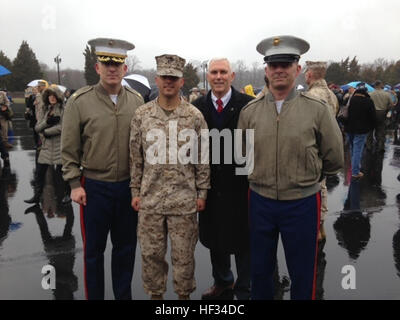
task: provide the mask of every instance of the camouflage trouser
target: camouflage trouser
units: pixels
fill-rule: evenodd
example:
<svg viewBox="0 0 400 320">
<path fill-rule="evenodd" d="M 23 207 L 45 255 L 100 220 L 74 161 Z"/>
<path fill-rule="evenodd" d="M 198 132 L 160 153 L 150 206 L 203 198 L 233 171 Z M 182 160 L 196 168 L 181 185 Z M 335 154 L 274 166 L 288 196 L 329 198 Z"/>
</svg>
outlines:
<svg viewBox="0 0 400 320">
<path fill-rule="evenodd" d="M 142 276 L 144 289 L 147 294 L 152 295 L 158 295 L 163 294 L 166 290 L 166 285 L 168 270 L 168 264 L 165 259 L 167 248 L 167 234 L 169 234 L 171 245 L 171 255 L 173 274 L 173 283 L 175 292 L 179 295 L 188 295 L 196 289 L 196 285 L 194 277 L 195 265 L 194 253 L 196 244 L 198 239 L 198 229 L 197 214 L 179 215 L 141 214 L 139 211 L 139 216 L 137 233 L 140 245 L 142 258 Z"/>
<path fill-rule="evenodd" d="M 320 218 L 322 224 L 328 211 L 327 202 L 328 192 L 327 194 L 326 178 L 325 178 L 320 182 L 321 190 L 321 216 Z"/>
</svg>

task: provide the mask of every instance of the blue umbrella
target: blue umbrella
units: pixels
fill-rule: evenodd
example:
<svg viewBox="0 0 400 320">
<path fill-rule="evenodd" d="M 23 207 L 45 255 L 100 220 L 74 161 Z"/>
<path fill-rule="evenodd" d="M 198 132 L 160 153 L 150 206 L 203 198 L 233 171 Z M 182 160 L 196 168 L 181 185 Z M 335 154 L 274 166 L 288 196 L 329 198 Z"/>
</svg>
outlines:
<svg viewBox="0 0 400 320">
<path fill-rule="evenodd" d="M 346 85 L 354 88 L 358 87 L 356 86 L 362 82 L 360 81 L 354 81 L 356 82 L 351 82 Z M 371 86 L 369 84 L 365 83 L 366 88 L 367 86 L 368 92 L 372 92 L 376 90 Z"/>
<path fill-rule="evenodd" d="M 343 85 L 339 87 L 341 88 L 341 89 L 346 92 L 349 88 L 349 86 L 347 85 Z"/>
<path fill-rule="evenodd" d="M 7 75 L 7 74 L 11 74 L 11 72 L 6 68 L 0 65 L 0 76 Z"/>
</svg>

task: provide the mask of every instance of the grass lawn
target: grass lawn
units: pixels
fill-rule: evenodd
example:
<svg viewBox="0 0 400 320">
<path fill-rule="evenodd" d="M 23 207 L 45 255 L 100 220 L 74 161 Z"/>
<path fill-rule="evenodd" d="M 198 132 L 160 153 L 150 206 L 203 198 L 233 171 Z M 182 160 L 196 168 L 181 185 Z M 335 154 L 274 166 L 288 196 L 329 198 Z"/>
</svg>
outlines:
<svg viewBox="0 0 400 320">
<path fill-rule="evenodd" d="M 17 104 L 25 104 L 25 99 L 23 98 L 13 98 L 14 103 Z"/>
</svg>

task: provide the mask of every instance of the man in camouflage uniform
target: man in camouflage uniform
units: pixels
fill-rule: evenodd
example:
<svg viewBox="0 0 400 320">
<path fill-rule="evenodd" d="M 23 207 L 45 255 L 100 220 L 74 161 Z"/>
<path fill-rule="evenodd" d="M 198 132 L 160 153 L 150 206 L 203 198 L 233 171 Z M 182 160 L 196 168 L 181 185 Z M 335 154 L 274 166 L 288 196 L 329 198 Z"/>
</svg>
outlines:
<svg viewBox="0 0 400 320">
<path fill-rule="evenodd" d="M 167 245 L 167 233 L 170 237 L 174 288 L 180 299 L 188 299 L 196 287 L 194 276 L 195 265 L 194 252 L 198 237 L 198 229 L 196 212 L 204 210 L 207 192 L 210 187 L 209 164 L 201 164 L 195 152 L 189 148 L 184 153 L 196 160 L 185 164 L 181 159 L 182 151 L 188 143 L 201 145 L 201 129 L 207 129 L 207 125 L 200 111 L 179 96 L 179 92 L 184 82 L 183 78 L 184 59 L 174 55 L 164 55 L 156 57 L 157 71 L 156 83 L 159 89 L 158 98 L 140 107 L 136 111 L 131 123 L 130 148 L 132 206 L 139 212 L 138 227 L 138 237 L 142 254 L 142 276 L 145 291 L 154 299 L 162 299 L 165 291 L 169 264 L 165 260 Z M 189 130 L 196 136 L 194 141 L 183 139 L 181 135 Z"/>
<path fill-rule="evenodd" d="M 385 135 L 386 131 L 385 124 L 386 116 L 388 112 L 393 106 L 393 102 L 389 93 L 383 90 L 384 86 L 382 81 L 378 80 L 374 83 L 375 91 L 371 92 L 370 96 L 374 103 L 376 112 L 376 129 L 370 132 L 367 138 L 366 146 L 369 151 L 385 152 Z"/>
<path fill-rule="evenodd" d="M 305 75 L 306 82 L 309 87 L 307 93 L 315 97 L 324 101 L 328 105 L 331 112 L 335 118 L 339 108 L 339 104 L 338 100 L 333 92 L 329 89 L 327 84 L 324 78 L 326 74 L 327 66 L 327 62 L 320 62 L 306 61 L 306 69 L 304 73 Z"/>
<path fill-rule="evenodd" d="M 63 167 L 63 179 L 69 182 L 71 189 L 71 199 L 81 205 L 81 225 L 84 251 L 85 289 L 87 300 L 104 300 L 104 253 L 109 232 L 113 247 L 111 260 L 113 292 L 117 300 L 128 300 L 132 299 L 131 286 L 135 259 L 137 216 L 131 206 L 129 163 L 129 129 L 131 120 L 136 108 L 144 103 L 140 94 L 130 88 L 122 86 L 121 82 L 127 70 L 125 62 L 127 51 L 133 49 L 135 45 L 123 40 L 99 38 L 89 41 L 89 45 L 94 46 L 97 57 L 96 70 L 100 77 L 99 83 L 93 86 L 87 86 L 77 91 L 69 98 L 64 114 L 61 138 L 61 152 Z"/>
<path fill-rule="evenodd" d="M 191 93 L 189 96 L 189 102 L 191 103 L 197 99 L 198 97 L 199 99 L 200 94 L 199 89 L 197 87 L 193 87 L 195 88 L 192 88 Z"/>
<path fill-rule="evenodd" d="M 306 61 L 306 69 L 304 73 L 306 82 L 309 87 L 307 92 L 308 94 L 325 102 L 329 108 L 329 110 L 332 114 L 335 118 L 339 108 L 339 104 L 338 100 L 333 92 L 329 89 L 327 84 L 324 78 L 326 74 L 327 66 L 327 62 L 320 62 Z M 325 234 L 323 225 L 325 217 L 328 211 L 327 202 L 327 198 L 328 194 L 326 184 L 326 177 L 321 181 L 321 212 L 320 231 L 318 235 L 319 239 L 325 238 Z"/>
</svg>

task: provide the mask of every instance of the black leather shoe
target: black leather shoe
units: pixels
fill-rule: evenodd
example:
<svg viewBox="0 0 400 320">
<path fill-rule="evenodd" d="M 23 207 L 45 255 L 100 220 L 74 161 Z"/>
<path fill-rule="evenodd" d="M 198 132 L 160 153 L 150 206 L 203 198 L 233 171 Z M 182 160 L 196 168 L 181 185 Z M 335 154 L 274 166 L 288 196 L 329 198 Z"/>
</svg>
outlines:
<svg viewBox="0 0 400 320">
<path fill-rule="evenodd" d="M 231 285 L 223 287 L 214 285 L 202 294 L 202 300 L 233 300 L 234 295 L 233 292 L 233 284 L 231 284 Z"/>
</svg>

